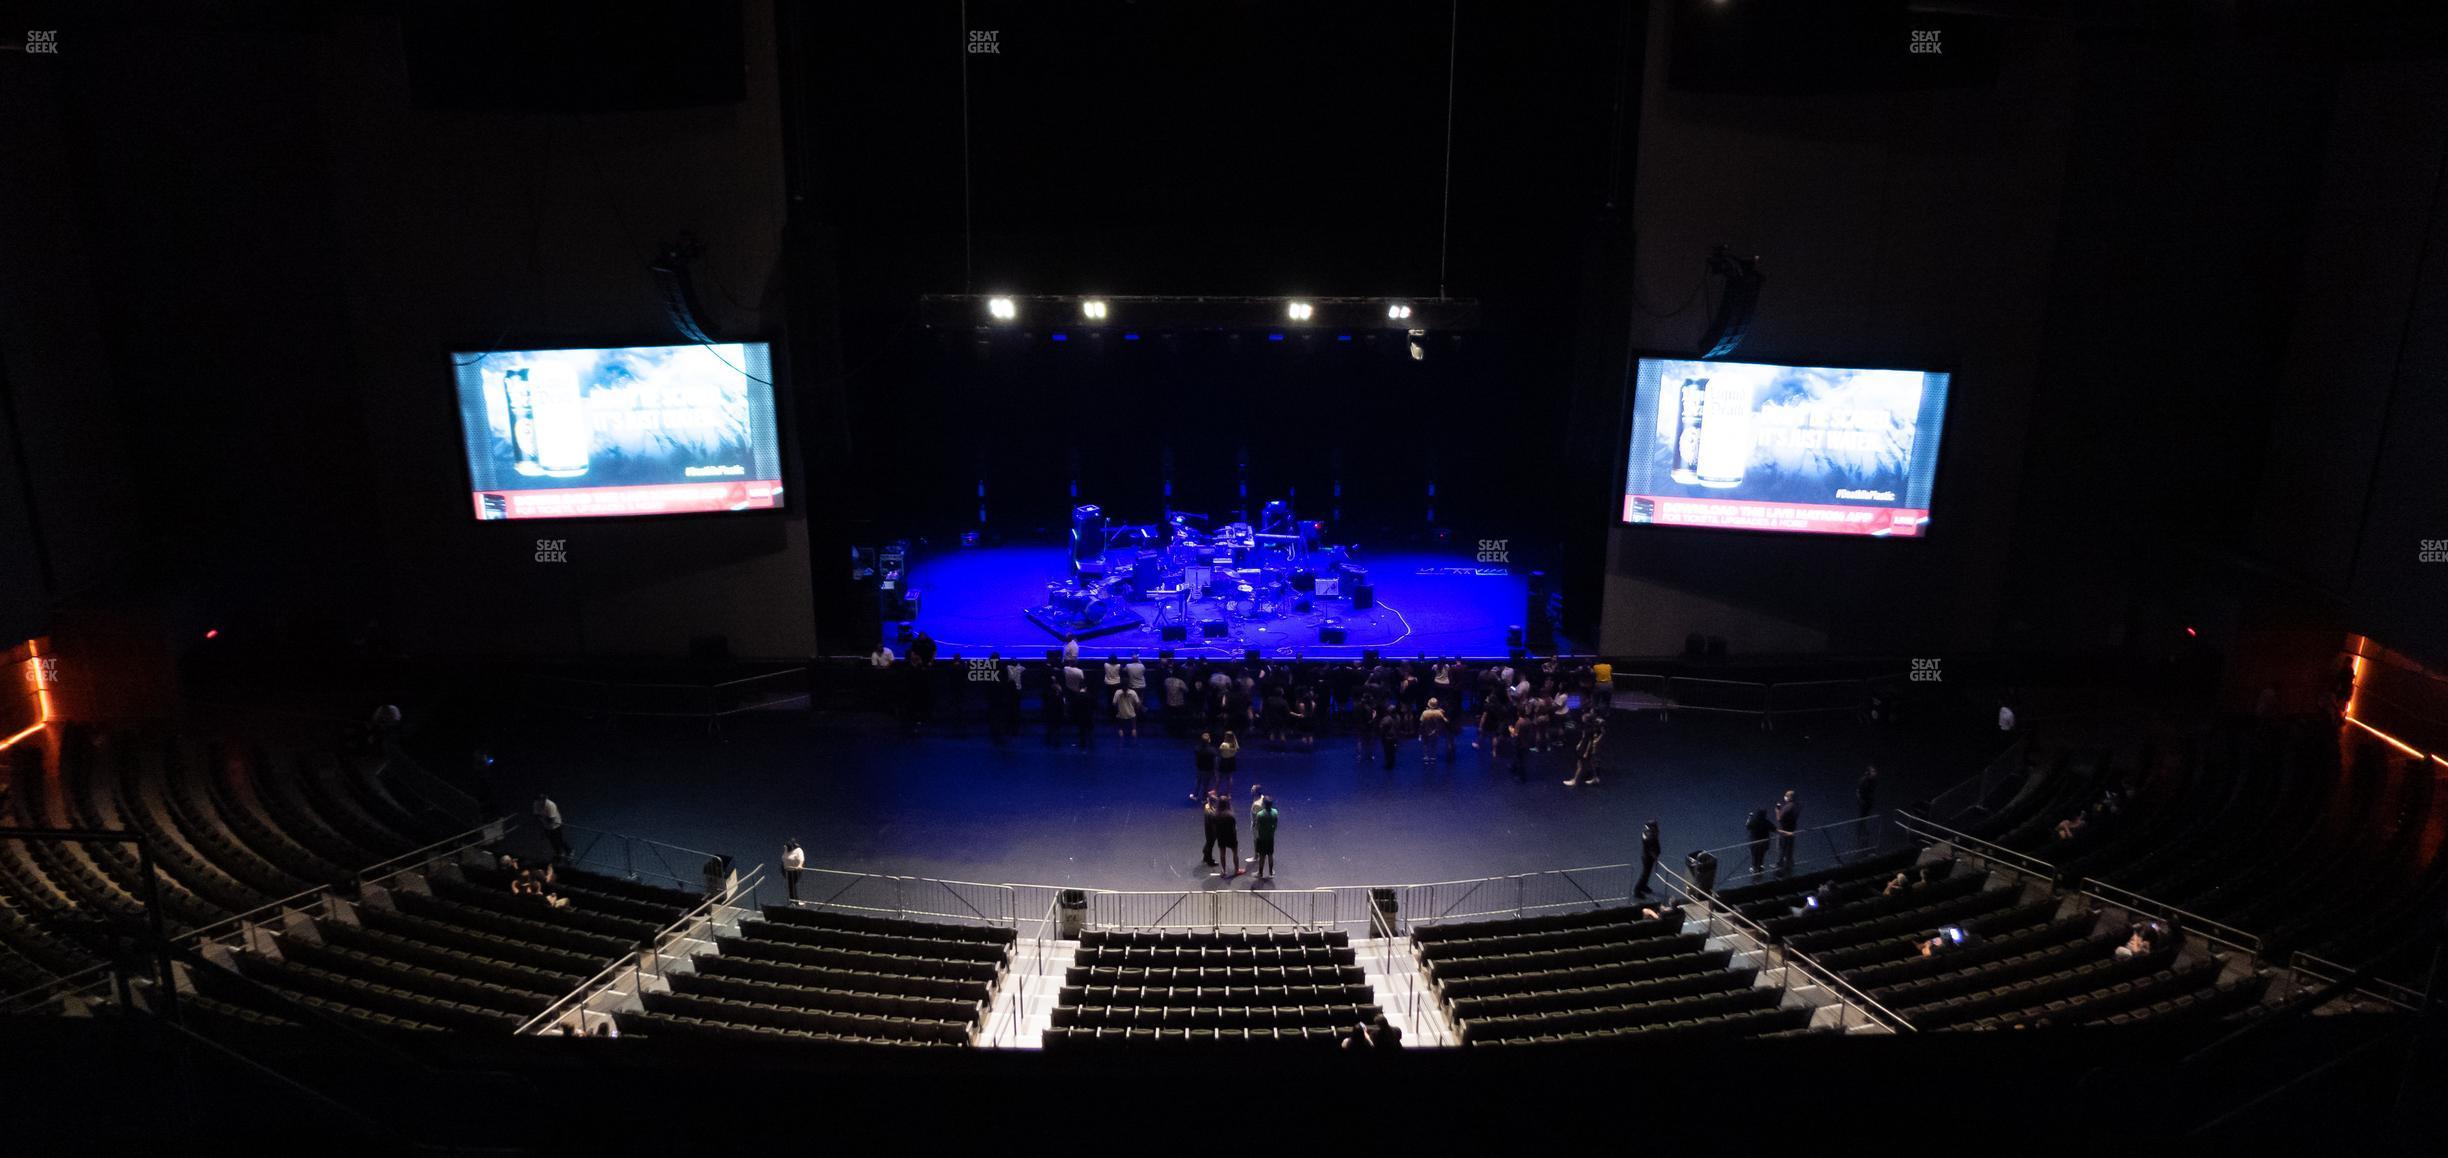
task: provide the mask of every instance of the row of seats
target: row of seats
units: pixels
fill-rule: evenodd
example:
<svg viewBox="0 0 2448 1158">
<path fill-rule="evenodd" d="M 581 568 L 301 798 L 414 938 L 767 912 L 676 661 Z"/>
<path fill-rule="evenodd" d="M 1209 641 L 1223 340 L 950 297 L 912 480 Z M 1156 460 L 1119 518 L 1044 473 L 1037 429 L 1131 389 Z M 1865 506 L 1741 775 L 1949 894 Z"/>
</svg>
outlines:
<svg viewBox="0 0 2448 1158">
<path fill-rule="evenodd" d="M 1697 933 L 1668 936 L 1648 936 L 1579 947 L 1433 961 L 1428 963 L 1429 976 L 1439 984 L 1482 976 L 1551 971 L 1582 966 L 1595 966 L 1692 953 L 1704 947 L 1706 936 Z"/>
<path fill-rule="evenodd" d="M 1090 966 L 1256 967 L 1314 965 L 1347 965 L 1357 962 L 1356 952 L 1348 943 L 1319 945 L 1227 946 L 1208 948 L 1185 945 L 1109 942 L 1079 949 L 1075 960 Z"/>
<path fill-rule="evenodd" d="M 1993 1014 L 2043 1004 L 2066 996 L 2077 995 L 2164 967 L 2175 950 L 2162 949 L 2152 954 L 2120 961 L 2104 952 L 2088 961 L 2065 960 L 2062 968 L 2001 982 L 1991 987 L 1906 1006 L 1897 1012 L 1920 1028 L 1940 1028 Z"/>
<path fill-rule="evenodd" d="M 2213 960 L 2179 968 L 2166 967 L 2138 976 L 2124 976 L 2043 1002 L 2025 1004 L 1981 1018 L 1965 1027 L 1974 1030 L 2004 1029 L 2045 1019 L 2053 1024 L 2080 1023 L 2101 1020 L 2119 1013 L 2145 1007 L 2184 993 L 2200 994 L 2213 991 L 2221 967 Z"/>
<path fill-rule="evenodd" d="M 1965 963 L 1953 971 L 1889 984 L 1867 990 L 1880 1002 L 1899 1008 L 1931 1003 L 1952 996 L 1992 989 L 2027 978 L 2061 970 L 2072 964 L 2086 964 L 2108 959 L 2123 938 L 2115 932 L 2096 934 L 2083 934 L 2049 943 L 2034 943 L 2025 951 L 1981 962 Z M 1936 960 L 1952 954 L 1944 950 L 1930 959 Z"/>
<path fill-rule="evenodd" d="M 751 939 L 823 948 L 834 948 L 897 956 L 925 957 L 961 961 L 1001 962 L 1012 953 L 1009 945 L 976 941 L 943 939 L 888 933 L 850 930 L 767 920 L 744 923 L 742 932 Z"/>
<path fill-rule="evenodd" d="M 624 1035 L 667 1040 L 708 1040 L 730 1043 L 760 1041 L 822 1042 L 835 1044 L 865 1046 L 938 1047 L 963 1044 L 957 1042 L 825 1032 L 767 1024 L 754 1024 L 652 1011 L 630 1011 L 619 1014 L 616 1020 Z"/>
<path fill-rule="evenodd" d="M 1147 931 L 1083 930 L 1078 940 L 1079 948 L 1086 949 L 1117 945 L 1206 949 L 1295 947 L 1315 948 L 1347 943 L 1343 935 L 1329 930 L 1267 930 L 1245 931 L 1206 930 L 1157 930 Z"/>
<path fill-rule="evenodd" d="M 1374 1020 L 1380 1008 L 1371 1002 L 1310 1005 L 1158 1006 L 1058 1004 L 1051 1013 L 1052 1024 L 1065 1027 L 1174 1028 L 1226 1029 L 1352 1026 Z"/>
<path fill-rule="evenodd" d="M 1728 969 L 1732 955 L 1731 950 L 1720 948 L 1609 962 L 1458 978 L 1430 977 L 1440 997 L 1449 1003 L 1469 999 L 1642 981 Z"/>
<path fill-rule="evenodd" d="M 1091 966 L 1074 964 L 1066 970 L 1065 986 L 1253 986 L 1266 987 L 1365 984 L 1365 973 L 1359 965 L 1223 966 Z"/>
<path fill-rule="evenodd" d="M 1447 1006 L 1454 1019 L 1467 1020 L 1557 1012 L 1635 1004 L 1697 994 L 1745 990 L 1754 986 L 1757 970 L 1727 970 L 1721 965 L 1656 979 L 1571 987 L 1528 988 L 1489 996 L 1455 998 Z"/>
<path fill-rule="evenodd" d="M 1854 973 L 1899 966 L 1924 960 L 1918 954 L 1918 936 L 1883 938 L 1812 953 L 1813 958 L 1823 966 L 1845 973 L 1849 981 Z M 2020 934 L 2050 922 L 2064 903 L 2052 895 L 1956 922 L 1969 933 L 1978 933 L 1985 943 Z"/>
<path fill-rule="evenodd" d="M 666 978 L 674 992 L 791 1007 L 935 1021 L 975 1022 L 984 1012 L 980 1001 L 820 987 L 701 973 L 672 973 Z"/>
<path fill-rule="evenodd" d="M 1466 1046 L 1493 1040 L 1560 1036 L 1574 1033 L 1633 1028 L 1777 1007 L 1785 997 L 1781 988 L 1753 988 L 1704 992 L 1639 1003 L 1544 1013 L 1531 1013 L 1459 1020 L 1459 1041 Z"/>
<path fill-rule="evenodd" d="M 1054 1027 L 1044 1030 L 1043 1048 L 1073 1052 L 1122 1049 L 1136 1052 L 1171 1047 L 1206 1050 L 1239 1044 L 1264 1043 L 1269 1046 L 1297 1045 L 1315 1049 L 1336 1049 L 1353 1027 L 1300 1027 L 1225 1029 L 1211 1028 Z"/>
<path fill-rule="evenodd" d="M 941 1020 L 863 1013 L 741 1000 L 702 993 L 648 993 L 641 995 L 645 1010 L 714 1021 L 868 1039 L 895 1039 L 944 1044 L 967 1044 L 973 1040 L 978 1026 L 974 1020 Z"/>
<path fill-rule="evenodd" d="M 963 942 L 1008 946 L 1016 944 L 1017 930 L 1009 926 L 973 925 L 848 913 L 797 905 L 774 905 L 763 909 L 767 920 L 783 925 L 845 930 L 935 941 Z"/>
<path fill-rule="evenodd" d="M 1063 1004 L 1104 1005 L 1181 1006 L 1251 1005 L 1264 996 L 1297 1005 L 1340 1004 L 1366 1004 L 1372 991 L 1366 984 L 1339 984 L 1335 985 L 1233 986 L 1112 986 L 1101 985 L 1065 986 L 1058 996 Z"/>
<path fill-rule="evenodd" d="M 1638 909 L 1613 909 L 1599 911 L 1607 920 L 1586 920 L 1568 927 L 1523 930 L 1508 922 L 1483 922 L 1461 928 L 1475 931 L 1414 943 L 1415 953 L 1424 963 L 1584 947 L 1672 935 L 1681 931 L 1686 921 L 1680 907 L 1667 906 L 1656 920 L 1644 917 Z"/>
<path fill-rule="evenodd" d="M 725 942 L 722 955 L 839 970 L 992 982 L 1000 977 L 1006 962 L 1002 960 L 957 959 L 930 955 L 894 954 L 804 945 L 750 936 Z"/>
<path fill-rule="evenodd" d="M 1814 1012 L 1806 1007 L 1740 1011 L 1682 1019 L 1656 1024 L 1574 1030 L 1527 1037 L 1510 1037 L 1475 1043 L 1476 1048 L 1538 1045 L 1619 1044 L 1634 1041 L 1645 1043 L 1691 1038 L 1756 1038 L 1790 1036 L 1806 1031 Z"/>
<path fill-rule="evenodd" d="M 755 960 L 725 953 L 698 956 L 692 961 L 698 976 L 738 978 L 814 988 L 961 1001 L 981 1006 L 990 1000 L 994 980 L 935 977 L 809 966 L 786 962 Z"/>
<path fill-rule="evenodd" d="M 439 1026 L 476 1031 L 510 1032 L 526 1019 L 514 1013 L 399 987 L 352 974 L 329 971 L 296 962 L 249 952 L 235 954 L 240 972 L 251 980 L 282 990 L 324 997 L 358 1007 Z"/>
</svg>

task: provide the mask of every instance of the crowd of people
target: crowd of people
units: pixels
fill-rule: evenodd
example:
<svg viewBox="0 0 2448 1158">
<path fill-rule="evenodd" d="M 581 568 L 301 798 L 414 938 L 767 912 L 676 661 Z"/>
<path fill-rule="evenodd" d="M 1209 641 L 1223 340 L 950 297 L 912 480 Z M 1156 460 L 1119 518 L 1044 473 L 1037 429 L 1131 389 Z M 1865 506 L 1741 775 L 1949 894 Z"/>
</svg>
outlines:
<svg viewBox="0 0 2448 1158">
<path fill-rule="evenodd" d="M 1322 737 L 1343 733 L 1356 738 L 1358 751 L 1391 767 L 1410 744 L 1427 764 L 1454 757 L 1464 742 L 1511 762 L 1530 752 L 1571 751 L 1576 755 L 1575 784 L 1596 781 L 1595 752 L 1613 696 L 1610 665 L 1553 657 L 1478 664 L 1419 656 L 1406 661 L 1182 657 L 1133 651 L 1084 656 L 1076 639 L 1036 660 L 992 654 L 982 660 L 934 659 L 935 646 L 921 635 L 905 659 L 879 646 L 870 663 L 898 673 L 903 693 L 900 709 L 912 730 L 948 715 L 972 695 L 984 698 L 991 737 L 1001 743 L 1020 736 L 1032 705 L 1048 743 L 1089 747 L 1107 726 L 1126 744 L 1150 721 L 1177 739 L 1203 731 L 1241 743 L 1257 741 L 1279 748 L 1314 749 Z"/>
</svg>

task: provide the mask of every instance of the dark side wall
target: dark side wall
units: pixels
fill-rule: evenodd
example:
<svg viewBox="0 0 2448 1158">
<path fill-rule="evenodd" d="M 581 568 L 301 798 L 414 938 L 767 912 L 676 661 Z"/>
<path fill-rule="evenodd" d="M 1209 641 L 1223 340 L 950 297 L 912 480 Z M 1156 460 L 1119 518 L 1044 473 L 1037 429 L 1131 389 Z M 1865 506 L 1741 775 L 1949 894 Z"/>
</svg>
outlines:
<svg viewBox="0 0 2448 1158">
<path fill-rule="evenodd" d="M 1725 636 L 1734 652 L 1933 650 L 1982 646 L 1995 619 L 2023 458 L 2022 430 L 2037 383 L 2066 155 L 2073 135 L 2074 41 L 2064 28 L 2024 27 L 2006 37 L 1994 87 L 1805 96 L 1682 92 L 1669 85 L 1672 5 L 1653 6 L 1635 205 L 1639 307 L 1631 313 L 1635 346 L 1673 352 L 1693 348 L 1707 311 L 1693 290 L 1713 244 L 1760 257 L 1768 281 L 1742 359 L 1946 367 L 1955 372 L 1929 538 L 1911 543 L 1620 526 L 1612 532 L 1601 635 L 1604 650 L 1637 656 L 1681 651 L 1687 631 Z"/>
<path fill-rule="evenodd" d="M 780 139 L 768 5 L 746 4 L 747 100 L 708 108 L 594 114 L 437 111 L 412 107 L 398 19 L 378 8 L 265 3 L 86 11 L 64 36 L 58 77 L 35 95 L 38 124 L 56 120 L 58 149 L 29 163 L 74 197 L 73 230 L 48 272 L 64 279 L 89 271 L 91 311 L 118 421 L 51 428 L 133 497 L 98 516 L 121 539 L 143 544 L 117 553 L 234 615 L 302 630 L 380 634 L 415 654 L 680 654 L 694 637 L 721 633 L 742 656 L 806 656 L 815 640 L 801 514 L 569 524 L 479 524 L 470 518 L 448 352 L 491 345 L 675 342 L 646 269 L 653 252 L 685 229 L 706 243 L 699 274 L 709 306 L 732 335 L 773 337 L 782 215 Z M 100 387 L 92 358 L 19 355 L 9 353 L 18 411 L 68 408 Z M 56 209 L 55 197 L 11 199 L 12 225 Z M 537 538 L 566 539 L 567 563 L 537 563 Z M 776 350 L 783 414 L 790 414 L 788 359 Z"/>
</svg>

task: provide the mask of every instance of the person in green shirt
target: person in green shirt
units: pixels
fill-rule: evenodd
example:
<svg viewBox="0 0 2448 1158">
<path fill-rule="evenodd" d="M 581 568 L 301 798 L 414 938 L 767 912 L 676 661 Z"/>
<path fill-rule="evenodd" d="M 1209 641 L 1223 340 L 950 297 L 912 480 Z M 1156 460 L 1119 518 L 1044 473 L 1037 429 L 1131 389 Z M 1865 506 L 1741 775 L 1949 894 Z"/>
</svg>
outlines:
<svg viewBox="0 0 2448 1158">
<path fill-rule="evenodd" d="M 1252 813 L 1253 829 L 1255 837 L 1253 860 L 1257 879 L 1271 880 L 1274 863 L 1274 845 L 1280 814 L 1271 797 L 1259 796 Z"/>
</svg>

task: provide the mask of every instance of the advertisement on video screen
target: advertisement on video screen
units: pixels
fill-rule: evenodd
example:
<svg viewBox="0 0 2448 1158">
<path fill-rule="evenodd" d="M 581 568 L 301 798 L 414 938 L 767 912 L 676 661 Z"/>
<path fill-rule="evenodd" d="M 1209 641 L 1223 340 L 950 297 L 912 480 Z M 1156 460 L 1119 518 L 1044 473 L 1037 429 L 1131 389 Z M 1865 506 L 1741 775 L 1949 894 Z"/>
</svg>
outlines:
<svg viewBox="0 0 2448 1158">
<path fill-rule="evenodd" d="M 482 520 L 595 517 L 738 511 L 781 507 L 783 486 L 768 346 L 762 342 L 671 346 L 498 351 L 455 354 L 458 394 L 476 518 Z"/>
<path fill-rule="evenodd" d="M 1642 358 L 1637 365 L 1622 521 L 1627 523 L 1903 538 L 1926 535 L 1949 375 L 1944 372 Z"/>
</svg>

